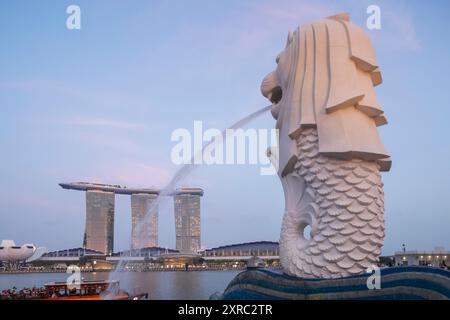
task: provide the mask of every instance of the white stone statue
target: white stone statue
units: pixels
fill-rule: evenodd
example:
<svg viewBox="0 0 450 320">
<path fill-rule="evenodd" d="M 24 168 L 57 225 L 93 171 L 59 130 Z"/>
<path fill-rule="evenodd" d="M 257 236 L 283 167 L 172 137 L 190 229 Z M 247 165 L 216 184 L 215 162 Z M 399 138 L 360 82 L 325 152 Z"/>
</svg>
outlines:
<svg viewBox="0 0 450 320">
<path fill-rule="evenodd" d="M 363 30 L 350 22 L 347 14 L 341 14 L 301 26 L 289 33 L 286 48 L 277 58 L 277 69 L 264 78 L 261 89 L 263 94 L 273 103 L 272 112 L 279 134 L 279 152 L 271 152 L 271 157 L 277 157 L 279 175 L 285 194 L 285 208 L 280 239 L 280 258 L 285 272 L 291 275 L 308 278 L 333 278 L 364 273 L 367 267 L 375 264 L 380 254 L 384 236 L 384 199 L 380 171 L 388 171 L 392 163 L 380 140 L 376 127 L 387 123 L 376 97 L 373 87 L 381 83 L 381 76 L 370 39 Z M 311 229 L 310 238 L 304 236 L 303 231 L 309 225 Z"/>
</svg>

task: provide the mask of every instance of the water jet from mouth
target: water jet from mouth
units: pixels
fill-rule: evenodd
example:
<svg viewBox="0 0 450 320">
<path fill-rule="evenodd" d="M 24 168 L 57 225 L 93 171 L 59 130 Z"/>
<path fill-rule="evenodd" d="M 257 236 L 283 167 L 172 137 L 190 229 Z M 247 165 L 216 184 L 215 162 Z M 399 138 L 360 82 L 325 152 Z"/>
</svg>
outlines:
<svg viewBox="0 0 450 320">
<path fill-rule="evenodd" d="M 199 164 L 194 163 L 195 158 L 204 153 L 205 149 L 214 143 L 219 136 L 223 136 L 223 141 L 225 143 L 227 130 L 239 129 L 271 109 L 272 105 L 269 105 L 244 117 L 229 127 L 223 130 L 220 134 L 210 141 L 204 144 L 201 150 L 196 153 L 188 164 L 184 164 L 180 169 L 178 169 L 170 181 L 159 193 L 157 197 L 152 202 L 143 218 L 136 227 L 136 231 L 139 239 L 143 237 L 144 226 L 148 223 L 152 212 L 157 208 L 163 197 L 165 197 L 173 195 L 179 185 Z M 109 280 L 116 280 L 120 277 L 119 272 L 124 270 L 124 268 L 127 262 L 127 259 L 123 258 L 119 260 L 114 271 L 110 273 Z M 129 293 L 132 288 L 132 283 L 121 283 L 121 288 L 126 289 Z M 107 295 L 104 299 L 108 299 Z"/>
</svg>

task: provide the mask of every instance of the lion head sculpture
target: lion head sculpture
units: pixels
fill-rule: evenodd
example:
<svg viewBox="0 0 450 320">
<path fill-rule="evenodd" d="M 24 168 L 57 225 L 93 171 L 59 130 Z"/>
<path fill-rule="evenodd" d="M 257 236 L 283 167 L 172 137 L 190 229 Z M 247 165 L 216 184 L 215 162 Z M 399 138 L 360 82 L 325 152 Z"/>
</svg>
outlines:
<svg viewBox="0 0 450 320">
<path fill-rule="evenodd" d="M 363 30 L 349 21 L 348 15 L 342 14 L 299 27 L 294 32 L 289 32 L 286 47 L 277 57 L 277 69 L 265 77 L 261 87 L 262 93 L 273 103 L 272 114 L 277 121 L 276 126 L 280 131 L 280 173 L 282 177 L 292 170 L 298 156 L 294 141 L 303 128 L 317 127 L 319 139 L 319 153 L 344 159 L 359 158 L 370 160 L 379 160 L 383 171 L 389 170 L 390 164 L 387 153 L 380 140 L 376 127 L 387 123 L 383 110 L 376 97 L 373 87 L 382 83 L 381 75 L 370 39 Z"/>
</svg>

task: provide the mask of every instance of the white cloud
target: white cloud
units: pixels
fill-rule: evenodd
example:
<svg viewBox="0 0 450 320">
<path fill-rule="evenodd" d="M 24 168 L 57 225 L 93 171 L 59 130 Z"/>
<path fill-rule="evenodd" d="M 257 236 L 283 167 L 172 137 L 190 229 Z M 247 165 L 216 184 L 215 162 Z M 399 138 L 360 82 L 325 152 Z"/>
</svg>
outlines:
<svg viewBox="0 0 450 320">
<path fill-rule="evenodd" d="M 308 19 L 318 19 L 323 18 L 333 13 L 333 5 L 328 4 L 326 6 L 315 1 L 293 0 L 282 2 L 272 2 L 268 3 L 261 2 L 256 4 L 253 8 L 256 14 L 262 15 L 264 19 L 271 20 L 270 23 L 279 23 L 283 24 L 290 23 L 303 23 Z"/>
<path fill-rule="evenodd" d="M 81 117 L 75 117 L 65 121 L 67 124 L 79 126 L 96 127 L 101 127 L 117 129 L 143 130 L 147 127 L 143 124 L 134 122 L 122 121 L 110 119 L 101 118 Z"/>
<path fill-rule="evenodd" d="M 233 55 L 239 57 L 253 56 L 259 50 L 283 50 L 280 46 L 280 40 L 285 41 L 288 31 L 294 29 L 298 26 L 322 18 L 344 12 L 349 12 L 352 20 L 365 29 L 367 15 L 366 10 L 371 1 L 358 1 L 326 2 L 299 0 L 287 0 L 274 2 L 260 1 L 242 5 L 241 11 L 232 17 L 233 23 L 230 25 L 229 18 L 206 29 L 197 29 L 193 26 L 182 31 L 171 41 L 180 42 L 200 38 L 204 41 L 189 43 L 189 47 L 197 46 L 201 49 L 207 50 L 213 65 L 217 65 L 223 55 Z M 416 32 L 414 18 L 407 6 L 400 3 L 384 2 L 380 4 L 381 8 L 382 30 L 370 32 L 372 36 L 381 48 L 399 50 L 420 50 L 421 44 Z M 212 45 L 214 51 L 210 51 Z"/>
<path fill-rule="evenodd" d="M 241 40 L 239 41 L 242 48 L 249 46 L 255 47 L 255 41 L 261 45 L 273 36 L 278 36 L 280 30 L 284 30 L 287 36 L 287 31 L 307 22 L 343 12 L 349 12 L 352 18 L 353 14 L 356 18 L 363 17 L 364 22 L 367 17 L 366 8 L 374 1 L 344 1 L 340 3 L 320 3 L 317 1 L 290 0 L 273 3 L 259 2 L 251 7 L 245 18 L 250 22 L 255 21 L 259 22 L 249 29 L 243 28 L 240 32 Z M 421 49 L 421 43 L 417 35 L 414 17 L 407 3 L 395 2 L 380 2 L 382 25 L 382 29 L 371 33 L 378 42 L 384 48 L 389 49 L 413 51 L 417 51 Z M 364 29 L 365 25 L 361 24 Z"/>
<path fill-rule="evenodd" d="M 243 1 L 237 13 L 233 11 L 231 15 L 214 23 L 209 24 L 207 29 L 203 25 L 192 23 L 187 25 L 172 37 L 168 41 L 162 48 L 166 51 L 174 50 L 183 46 L 188 50 L 194 52 L 207 52 L 208 56 L 203 59 L 214 67 L 222 65 L 217 62 L 222 60 L 224 55 L 242 57 L 254 56 L 256 51 L 279 45 L 280 36 L 285 39 L 289 30 L 295 28 L 300 24 L 329 15 L 335 13 L 334 6 L 329 4 L 325 6 L 314 1 L 297 0 L 275 2 L 261 1 L 248 3 Z M 282 50 L 282 47 L 274 50 Z"/>
<path fill-rule="evenodd" d="M 0 190 L 0 207 L 7 206 L 12 206 L 20 208 L 25 208 L 31 210 L 40 210 L 57 212 L 72 213 L 76 212 L 76 208 L 70 205 L 72 204 L 62 203 L 57 201 L 49 195 L 45 194 L 38 194 L 31 192 L 28 193 L 26 197 L 24 197 L 24 190 Z M 55 190 L 57 187 L 55 183 Z"/>
<path fill-rule="evenodd" d="M 243 12 L 240 18 L 231 25 L 228 23 L 221 29 L 226 30 L 234 43 L 228 49 L 245 54 L 247 51 L 254 55 L 254 50 L 265 48 L 279 42 L 280 33 L 287 36 L 288 31 L 293 29 L 300 25 L 312 20 L 319 19 L 331 14 L 334 12 L 333 7 L 329 5 L 325 6 L 316 2 L 300 0 L 292 0 L 281 2 L 260 2 L 250 5 Z M 279 48 L 280 51 L 284 48 Z"/>
<path fill-rule="evenodd" d="M 170 175 L 168 170 L 164 166 L 158 165 L 150 165 L 142 163 L 130 163 L 126 164 L 109 165 L 104 168 L 102 173 L 91 180 L 97 179 L 106 183 L 125 185 L 129 187 L 136 187 L 147 188 L 151 187 L 162 188 L 170 181 Z"/>
<path fill-rule="evenodd" d="M 352 21 L 357 20 L 357 24 L 363 28 L 369 33 L 374 43 L 376 50 L 395 51 L 420 51 L 422 48 L 421 42 L 416 31 L 416 21 L 413 14 L 409 2 L 405 1 L 387 1 L 379 0 L 375 2 L 371 0 L 359 1 L 357 2 L 348 0 L 344 2 L 347 7 L 351 9 L 351 18 L 356 17 Z M 366 11 L 367 7 L 374 4 L 380 7 L 381 19 L 381 30 L 366 30 L 366 20 L 369 16 Z"/>
<path fill-rule="evenodd" d="M 422 46 L 416 32 L 413 16 L 405 9 L 397 8 L 387 8 L 382 11 L 382 29 L 375 37 L 384 48 L 412 51 L 421 51 Z"/>
<path fill-rule="evenodd" d="M 140 153 L 145 151 L 144 145 L 137 143 L 135 139 L 128 138 L 124 136 L 116 135 L 112 136 L 108 134 L 99 133 L 93 134 L 85 132 L 80 132 L 79 138 L 84 145 L 93 145 L 102 148 L 106 148 L 110 150 L 114 150 L 118 152 L 122 155 L 125 154 L 131 154 Z"/>
<path fill-rule="evenodd" d="M 43 99 L 46 105 L 64 102 L 66 108 L 70 108 L 70 105 L 75 105 L 79 108 L 100 108 L 109 110 L 114 109 L 132 108 L 135 110 L 147 110 L 152 109 L 151 105 L 145 101 L 145 97 L 139 97 L 137 93 L 132 93 L 124 91 L 108 89 L 97 86 L 89 86 L 88 84 L 72 83 L 61 81 L 56 81 L 45 79 L 33 79 L 24 81 L 4 81 L 0 82 L 0 88 L 4 90 L 11 90 L 24 91 L 28 94 L 32 94 L 37 99 Z M 39 106 L 39 104 L 31 104 L 30 107 Z"/>
</svg>

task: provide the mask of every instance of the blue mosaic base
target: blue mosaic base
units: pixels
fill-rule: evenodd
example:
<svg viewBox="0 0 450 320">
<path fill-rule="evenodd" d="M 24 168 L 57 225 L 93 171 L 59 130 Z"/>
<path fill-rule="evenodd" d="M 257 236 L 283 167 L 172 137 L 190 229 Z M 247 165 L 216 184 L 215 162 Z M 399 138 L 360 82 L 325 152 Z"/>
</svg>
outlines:
<svg viewBox="0 0 450 320">
<path fill-rule="evenodd" d="M 421 300 L 450 299 L 450 271 L 442 269 L 428 267 L 411 266 L 407 267 L 396 267 L 381 269 L 381 289 L 368 290 L 367 281 L 370 274 L 365 274 L 335 279 L 304 279 L 289 276 L 281 272 L 264 269 L 256 269 L 244 271 L 235 277 L 230 283 L 223 294 L 223 298 L 227 300 L 260 300 L 289 299 L 312 300 L 330 299 L 371 300 Z"/>
</svg>

